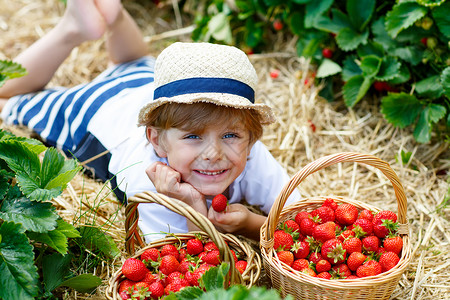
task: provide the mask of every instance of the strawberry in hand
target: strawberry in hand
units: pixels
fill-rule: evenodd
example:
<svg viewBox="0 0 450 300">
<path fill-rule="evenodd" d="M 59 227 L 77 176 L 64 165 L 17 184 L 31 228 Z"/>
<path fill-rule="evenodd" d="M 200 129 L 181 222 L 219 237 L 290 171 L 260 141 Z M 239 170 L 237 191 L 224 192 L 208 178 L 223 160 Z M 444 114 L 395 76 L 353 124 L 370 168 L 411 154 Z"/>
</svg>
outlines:
<svg viewBox="0 0 450 300">
<path fill-rule="evenodd" d="M 217 212 L 221 212 L 225 211 L 228 204 L 228 199 L 223 194 L 219 194 L 215 196 L 212 201 L 212 205 L 213 209 Z"/>
</svg>

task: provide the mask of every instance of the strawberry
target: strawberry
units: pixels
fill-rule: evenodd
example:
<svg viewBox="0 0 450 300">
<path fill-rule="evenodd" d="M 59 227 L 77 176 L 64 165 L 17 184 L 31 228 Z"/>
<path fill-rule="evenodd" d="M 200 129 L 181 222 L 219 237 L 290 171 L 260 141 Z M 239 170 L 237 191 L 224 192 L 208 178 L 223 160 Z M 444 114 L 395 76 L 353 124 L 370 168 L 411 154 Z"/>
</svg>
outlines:
<svg viewBox="0 0 450 300">
<path fill-rule="evenodd" d="M 293 244 L 294 244 L 293 237 L 288 233 L 283 230 L 276 230 L 274 233 L 274 246 L 273 246 L 275 250 L 290 250 Z"/>
<path fill-rule="evenodd" d="M 331 59 L 333 55 L 333 51 L 329 48 L 324 48 L 323 47 L 322 52 L 323 57 Z"/>
<path fill-rule="evenodd" d="M 174 255 L 168 254 L 164 256 L 161 259 L 159 267 L 159 271 L 161 271 L 164 275 L 168 275 L 173 272 L 179 269 L 179 264 L 180 264 Z"/>
<path fill-rule="evenodd" d="M 167 296 L 168 295 L 172 292 L 175 293 L 179 291 L 183 288 L 189 286 L 189 282 L 186 279 L 182 278 L 174 278 L 171 283 L 167 284 L 165 288 L 164 287 L 164 292 Z"/>
<path fill-rule="evenodd" d="M 183 273 L 182 273 L 178 271 L 175 271 L 171 273 L 167 276 L 166 281 L 167 284 L 172 283 L 172 281 L 176 278 L 184 278 L 184 277 Z"/>
<path fill-rule="evenodd" d="M 126 291 L 125 290 L 121 292 L 120 291 L 119 296 L 120 296 L 122 300 L 126 300 L 131 299 L 131 298 L 130 294 Z"/>
<path fill-rule="evenodd" d="M 150 284 L 149 284 L 145 282 L 138 282 L 133 286 L 133 290 L 131 294 L 131 299 L 145 299 L 151 296 L 150 288 Z"/>
<path fill-rule="evenodd" d="M 179 249 L 179 254 L 178 261 L 180 261 L 180 262 L 185 258 L 186 258 L 187 255 L 189 255 L 186 249 L 187 248 L 183 248 Z"/>
<path fill-rule="evenodd" d="M 380 241 L 378 237 L 376 236 L 369 236 L 364 238 L 363 237 L 362 242 L 363 250 L 367 252 L 376 252 L 378 249 L 380 245 Z"/>
<path fill-rule="evenodd" d="M 302 242 L 297 242 L 292 246 L 291 250 L 293 253 L 295 258 L 298 259 L 305 258 L 309 255 L 310 249 L 309 243 L 308 243 L 304 241 L 300 241 Z"/>
<path fill-rule="evenodd" d="M 381 266 L 383 272 L 385 272 L 391 269 L 397 265 L 400 260 L 399 256 L 396 253 L 392 252 L 387 252 L 383 254 L 382 254 L 379 260 L 379 262 Z"/>
<path fill-rule="evenodd" d="M 212 201 L 212 208 L 217 212 L 221 212 L 225 211 L 228 204 L 228 200 L 227 197 L 222 194 L 219 194 L 215 196 Z"/>
<path fill-rule="evenodd" d="M 298 224 L 293 220 L 286 220 L 283 224 L 282 229 L 289 233 L 293 233 L 297 232 L 298 233 L 300 232 L 300 228 Z"/>
<path fill-rule="evenodd" d="M 330 207 L 334 212 L 338 206 L 338 204 L 333 200 L 335 199 L 330 198 L 326 198 L 323 203 L 322 206 Z"/>
<path fill-rule="evenodd" d="M 294 261 L 294 256 L 292 252 L 288 251 L 280 251 L 276 253 L 280 261 L 288 265 L 288 266 L 292 266 L 292 265 Z"/>
<path fill-rule="evenodd" d="M 194 272 L 190 275 L 187 274 L 191 272 L 188 272 L 185 274 L 188 281 L 192 286 L 199 286 L 199 281 L 200 279 L 206 271 L 210 269 L 212 266 L 208 264 L 202 264 L 204 265 L 200 265 L 196 270 L 195 268 Z"/>
<path fill-rule="evenodd" d="M 173 255 L 178 261 L 179 257 L 179 251 L 175 245 L 171 244 L 166 244 L 161 248 L 160 252 L 162 257 L 166 255 Z"/>
<path fill-rule="evenodd" d="M 373 226 L 372 222 L 366 219 L 360 218 L 362 219 L 357 219 L 353 224 L 352 232 L 354 230 L 356 237 L 360 237 L 367 236 L 371 235 L 373 231 Z"/>
<path fill-rule="evenodd" d="M 301 273 L 314 277 L 318 276 L 317 275 L 313 269 L 308 267 L 309 268 L 305 268 L 300 271 Z"/>
<path fill-rule="evenodd" d="M 275 70 L 270 71 L 270 77 L 274 79 L 275 79 L 279 77 L 280 71 L 277 69 L 273 69 Z"/>
<path fill-rule="evenodd" d="M 322 206 L 316 209 L 311 212 L 311 216 L 320 224 L 322 224 L 330 221 L 333 222 L 335 221 L 335 211 L 331 208 L 327 206 Z"/>
<path fill-rule="evenodd" d="M 383 243 L 384 249 L 388 252 L 393 252 L 399 255 L 403 247 L 403 241 L 401 237 L 399 236 L 388 236 L 388 237 L 384 239 Z"/>
<path fill-rule="evenodd" d="M 332 276 L 331 275 L 329 272 L 322 272 L 318 274 L 317 275 L 316 277 L 318 278 L 327 279 L 327 280 L 331 279 Z"/>
<path fill-rule="evenodd" d="M 336 222 L 342 225 L 350 225 L 354 223 L 358 216 L 358 209 L 353 205 L 349 203 L 343 203 L 336 208 L 335 213 Z"/>
<path fill-rule="evenodd" d="M 122 272 L 125 277 L 129 279 L 134 281 L 138 281 L 142 280 L 149 271 L 145 265 L 141 260 L 134 258 L 129 258 L 127 259 L 126 259 L 122 266 Z"/>
<path fill-rule="evenodd" d="M 244 273 L 246 269 L 248 264 L 247 261 L 243 260 L 237 260 L 239 261 L 235 262 L 235 268 L 242 274 Z"/>
<path fill-rule="evenodd" d="M 120 295 L 123 291 L 126 291 L 128 293 L 131 291 L 130 288 L 131 287 L 138 282 L 128 279 L 126 279 L 120 282 L 118 291 Z"/>
<path fill-rule="evenodd" d="M 309 261 L 305 259 L 298 259 L 293 262 L 292 267 L 295 270 L 300 271 L 304 269 L 305 268 L 309 268 Z"/>
<path fill-rule="evenodd" d="M 294 219 L 297 224 L 300 225 L 301 220 L 304 219 L 310 219 L 312 217 L 310 213 L 306 211 L 302 211 L 298 213 L 297 213 Z"/>
<path fill-rule="evenodd" d="M 190 266 L 196 266 L 196 264 L 193 260 L 187 259 L 185 259 L 181 261 L 179 265 L 178 271 L 184 274 L 185 273 L 188 271 Z"/>
<path fill-rule="evenodd" d="M 359 279 L 359 277 L 358 276 L 351 274 L 353 275 L 351 275 L 344 279 Z"/>
<path fill-rule="evenodd" d="M 326 272 L 330 270 L 331 269 L 331 265 L 330 262 L 324 259 L 318 261 L 315 267 L 316 267 L 316 271 L 319 273 Z"/>
<path fill-rule="evenodd" d="M 321 253 L 317 252 L 313 252 L 313 254 L 312 252 L 309 258 L 309 261 L 315 264 L 317 264 L 320 260 L 324 259 L 324 258 Z"/>
<path fill-rule="evenodd" d="M 189 239 L 186 244 L 186 249 L 188 254 L 191 255 L 196 255 L 200 253 L 204 250 L 203 244 L 199 239 L 195 238 L 191 239 Z"/>
<path fill-rule="evenodd" d="M 214 242 L 210 241 L 205 243 L 203 249 L 204 247 L 204 251 L 208 252 L 212 250 L 219 250 L 217 246 Z"/>
<path fill-rule="evenodd" d="M 354 252 L 362 252 L 362 242 L 359 238 L 353 237 L 347 239 L 343 242 L 343 246 L 344 248 L 347 252 L 347 254 L 350 254 Z"/>
<path fill-rule="evenodd" d="M 367 209 L 362 210 L 359 214 L 358 219 L 366 219 L 372 222 L 373 218 L 374 215 L 372 211 Z"/>
<path fill-rule="evenodd" d="M 318 225 L 314 227 L 312 235 L 315 239 L 323 243 L 327 241 L 327 240 L 334 239 L 336 236 L 336 225 L 334 222 L 330 221 L 323 224 Z"/>
<path fill-rule="evenodd" d="M 233 249 L 230 249 L 230 251 L 233 257 L 234 261 L 235 262 L 239 261 L 238 260 L 236 253 Z"/>
<path fill-rule="evenodd" d="M 284 26 L 282 21 L 280 19 L 276 19 L 272 22 L 274 23 L 272 24 L 274 29 L 277 31 L 281 31 L 282 30 Z"/>
<path fill-rule="evenodd" d="M 390 233 L 395 233 L 398 227 L 397 219 L 397 215 L 391 211 L 385 210 L 386 211 L 381 211 L 377 213 L 374 217 L 372 221 L 373 225 L 373 231 L 376 236 L 380 238 L 384 238 L 386 236 Z"/>
<path fill-rule="evenodd" d="M 344 263 L 339 263 L 341 264 L 334 265 L 332 268 L 332 272 L 339 278 L 344 279 L 351 275 L 351 271 L 348 266 Z"/>
<path fill-rule="evenodd" d="M 382 272 L 382 268 L 380 264 L 377 261 L 373 260 L 369 260 L 362 265 L 357 268 L 356 273 L 358 277 L 376 276 Z"/>
<path fill-rule="evenodd" d="M 355 232 L 351 230 L 348 229 L 343 231 L 336 237 L 342 242 L 347 239 L 351 237 L 355 237 Z"/>
<path fill-rule="evenodd" d="M 153 283 L 156 279 L 156 276 L 150 272 L 147 272 L 143 279 L 141 281 L 149 284 Z"/>
<path fill-rule="evenodd" d="M 299 226 L 300 224 L 300 233 L 304 235 L 305 236 L 312 236 L 314 228 L 315 227 L 318 225 L 311 219 L 309 218 L 305 218 L 301 220 Z"/>
<path fill-rule="evenodd" d="M 141 254 L 140 259 L 144 262 L 154 261 L 158 261 L 159 256 L 160 258 L 160 253 L 158 249 L 156 248 L 151 248 L 147 249 Z"/>
<path fill-rule="evenodd" d="M 345 261 L 346 255 L 346 251 L 343 247 L 343 246 L 342 242 L 337 239 L 333 239 L 327 240 L 323 245 L 321 249 L 321 253 L 324 258 L 328 260 L 331 264 L 339 264 Z"/>
<path fill-rule="evenodd" d="M 354 252 L 350 254 L 347 260 L 347 264 L 350 270 L 352 271 L 356 271 L 358 267 L 362 265 L 366 259 L 366 256 L 360 252 Z"/>
<path fill-rule="evenodd" d="M 220 258 L 220 254 L 219 250 L 213 250 L 209 252 L 208 252 L 202 260 L 207 263 L 215 266 L 219 265 L 221 261 Z"/>
</svg>

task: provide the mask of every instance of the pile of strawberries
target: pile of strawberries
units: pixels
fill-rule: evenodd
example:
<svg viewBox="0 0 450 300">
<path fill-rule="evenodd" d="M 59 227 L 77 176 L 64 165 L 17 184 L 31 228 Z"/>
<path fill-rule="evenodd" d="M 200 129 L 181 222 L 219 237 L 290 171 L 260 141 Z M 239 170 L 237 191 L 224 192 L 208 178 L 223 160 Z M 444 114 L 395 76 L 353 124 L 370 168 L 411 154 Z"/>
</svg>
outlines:
<svg viewBox="0 0 450 300">
<path fill-rule="evenodd" d="M 118 291 L 122 299 L 159 299 L 171 292 L 176 292 L 187 286 L 199 286 L 201 277 L 207 270 L 220 264 L 219 250 L 216 244 L 210 240 L 204 240 L 199 234 L 194 237 L 189 239 L 178 245 L 172 244 L 166 244 L 160 247 L 154 247 L 146 249 L 138 258 L 128 258 L 122 265 L 122 274 L 126 277 L 120 282 Z M 247 261 L 238 258 L 235 251 L 231 249 L 233 255 L 236 268 L 242 274 L 247 267 Z"/>
<path fill-rule="evenodd" d="M 403 245 L 402 239 L 398 234 L 397 215 L 391 211 L 385 210 L 375 213 L 368 209 L 359 210 L 355 205 L 348 203 L 337 204 L 333 199 L 327 198 L 321 206 L 309 212 L 305 211 L 298 212 L 293 219 L 284 221 L 274 233 L 274 248 L 280 261 L 286 264 L 296 272 L 301 272 L 316 277 L 326 279 L 353 279 L 377 275 L 391 269 L 399 262 Z"/>
</svg>

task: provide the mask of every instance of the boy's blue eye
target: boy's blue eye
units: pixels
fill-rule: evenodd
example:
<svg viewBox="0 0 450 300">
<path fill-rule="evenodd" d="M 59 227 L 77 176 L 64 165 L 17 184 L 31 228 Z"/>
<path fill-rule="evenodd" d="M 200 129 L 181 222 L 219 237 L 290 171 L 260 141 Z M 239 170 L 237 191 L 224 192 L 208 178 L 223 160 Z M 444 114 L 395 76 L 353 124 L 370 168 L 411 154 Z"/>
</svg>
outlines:
<svg viewBox="0 0 450 300">
<path fill-rule="evenodd" d="M 224 135 L 224 138 L 234 138 L 238 137 L 237 134 L 233 133 L 228 133 Z"/>
<path fill-rule="evenodd" d="M 197 135 L 191 134 L 184 137 L 186 139 L 197 139 L 200 137 Z"/>
</svg>

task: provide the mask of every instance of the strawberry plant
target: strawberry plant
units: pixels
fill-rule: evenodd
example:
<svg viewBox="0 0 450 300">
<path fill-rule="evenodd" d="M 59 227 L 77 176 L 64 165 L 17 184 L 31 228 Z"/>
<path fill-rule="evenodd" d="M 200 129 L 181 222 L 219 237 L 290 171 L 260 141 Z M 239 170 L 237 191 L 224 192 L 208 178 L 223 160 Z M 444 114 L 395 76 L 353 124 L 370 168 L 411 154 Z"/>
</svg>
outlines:
<svg viewBox="0 0 450 300">
<path fill-rule="evenodd" d="M 27 71 L 19 64 L 11 61 L 9 60 L 0 60 L 0 87 L 3 86 L 6 81 L 6 80 L 15 78 L 20 77 L 26 75 Z"/>
<path fill-rule="evenodd" d="M 380 109 L 387 120 L 399 128 L 414 127 L 413 135 L 419 143 L 429 142 L 434 131 L 439 138 L 450 140 L 450 17 L 450 2 L 443 0 L 416 0 L 400 1 L 352 0 L 341 1 L 327 0 L 320 1 L 306 0 L 271 0 L 235 1 L 215 0 L 213 1 L 201 1 L 202 5 L 189 5 L 196 8 L 196 27 L 191 38 L 197 40 L 233 44 L 248 52 L 262 51 L 272 46 L 270 36 L 280 30 L 280 26 L 274 28 L 274 24 L 284 24 L 283 33 L 297 37 L 297 54 L 311 59 L 317 66 L 316 80 L 322 80 L 324 87 L 321 91 L 321 96 L 332 101 L 341 90 L 344 102 L 349 108 L 371 95 L 381 98 Z M 195 4 L 200 1 L 192 0 Z"/>
<path fill-rule="evenodd" d="M 120 252 L 109 236 L 109 240 L 99 228 L 88 226 L 75 227 L 62 219 L 57 213 L 50 200 L 60 195 L 72 178 L 81 170 L 75 160 L 67 160 L 54 148 L 48 148 L 37 140 L 16 136 L 0 129 L 0 299 L 32 299 L 52 296 L 52 291 L 61 286 L 74 288 L 81 292 L 89 292 L 96 288 L 101 282 L 100 278 L 90 274 L 77 274 L 81 269 L 80 260 L 86 261 L 85 249 L 89 249 L 93 253 L 102 254 L 107 257 L 116 257 Z"/>
</svg>

